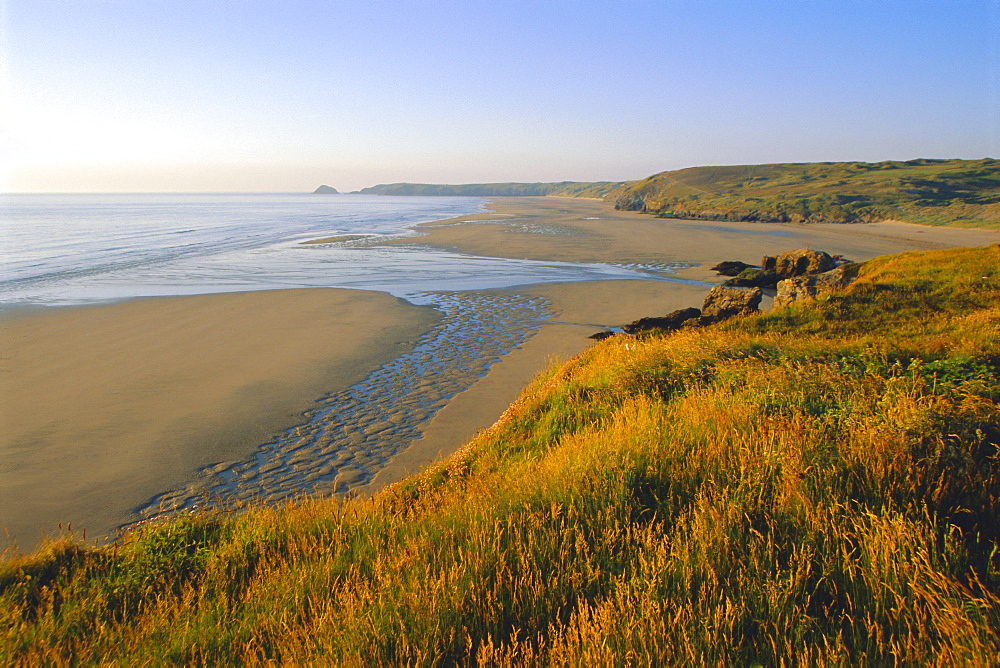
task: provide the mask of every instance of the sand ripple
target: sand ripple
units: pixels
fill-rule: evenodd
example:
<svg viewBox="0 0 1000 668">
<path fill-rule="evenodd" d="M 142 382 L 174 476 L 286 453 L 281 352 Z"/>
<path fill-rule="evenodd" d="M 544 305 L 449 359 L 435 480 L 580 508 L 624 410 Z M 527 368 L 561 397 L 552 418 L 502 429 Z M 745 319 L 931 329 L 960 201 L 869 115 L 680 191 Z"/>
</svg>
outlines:
<svg viewBox="0 0 1000 668">
<path fill-rule="evenodd" d="M 169 511 L 236 501 L 276 502 L 304 494 L 343 493 L 371 481 L 376 472 L 420 434 L 422 425 L 458 393 L 468 388 L 504 355 L 525 342 L 539 328 L 542 320 L 550 315 L 549 305 L 542 299 L 510 295 L 453 292 L 421 294 L 411 300 L 431 304 L 444 313 L 442 322 L 420 339 L 415 349 L 382 366 L 359 384 L 319 400 L 319 407 L 305 414 L 305 422 L 260 448 L 248 461 L 218 463 L 204 468 L 188 486 L 156 496 L 139 512 L 146 519 Z"/>
</svg>

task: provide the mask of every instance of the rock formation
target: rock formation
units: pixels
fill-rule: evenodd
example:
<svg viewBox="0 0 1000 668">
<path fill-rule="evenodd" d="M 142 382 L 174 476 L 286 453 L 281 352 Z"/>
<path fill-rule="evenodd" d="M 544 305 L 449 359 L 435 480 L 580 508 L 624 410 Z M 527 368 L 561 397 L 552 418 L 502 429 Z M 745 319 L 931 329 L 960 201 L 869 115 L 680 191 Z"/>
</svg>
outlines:
<svg viewBox="0 0 1000 668">
<path fill-rule="evenodd" d="M 748 287 L 775 288 L 781 277 L 773 271 L 766 271 L 750 267 L 746 269 L 736 276 L 725 281 L 722 285 L 732 287 Z"/>
<path fill-rule="evenodd" d="M 749 269 L 753 269 L 752 265 L 747 264 L 741 261 L 723 261 L 711 268 L 712 271 L 715 271 L 721 275 L 734 277 Z"/>
<path fill-rule="evenodd" d="M 763 256 L 761 263 L 761 271 L 772 271 L 783 279 L 792 278 L 805 275 L 822 273 L 831 270 L 837 265 L 833 257 L 824 252 L 805 249 L 799 249 L 781 253 L 776 256 Z"/>
<path fill-rule="evenodd" d="M 622 326 L 623 330 L 627 333 L 632 334 L 642 331 L 657 329 L 670 331 L 678 329 L 689 324 L 697 324 L 702 311 L 693 307 L 674 311 L 664 317 L 647 317 Z"/>
<path fill-rule="evenodd" d="M 700 324 L 705 325 L 721 321 L 733 317 L 753 314 L 758 312 L 758 307 L 763 295 L 761 288 L 744 288 L 720 286 L 715 286 L 705 298 L 700 319 Z"/>
<path fill-rule="evenodd" d="M 780 281 L 777 286 L 777 294 L 774 299 L 773 305 L 774 309 L 780 308 L 803 301 L 810 300 L 835 291 L 844 289 L 855 280 L 858 272 L 859 265 L 855 263 L 849 263 L 826 272 L 787 279 Z"/>
<path fill-rule="evenodd" d="M 856 278 L 859 265 L 851 263 L 837 267 L 840 256 L 836 258 L 824 252 L 801 249 L 781 253 L 776 256 L 763 256 L 760 269 L 740 261 L 723 261 L 711 269 L 731 278 L 711 290 L 705 298 L 702 309 L 693 308 L 681 309 L 661 317 L 645 317 L 623 326 L 620 329 L 629 335 L 653 330 L 673 331 L 683 328 L 710 325 L 730 318 L 758 313 L 763 294 L 762 289 L 778 288 L 773 307 L 777 308 L 844 288 Z M 590 338 L 599 340 L 615 335 L 611 330 L 594 334 Z"/>
<path fill-rule="evenodd" d="M 327 185 L 320 185 L 312 194 L 339 194 L 339 192 L 334 188 Z"/>
</svg>

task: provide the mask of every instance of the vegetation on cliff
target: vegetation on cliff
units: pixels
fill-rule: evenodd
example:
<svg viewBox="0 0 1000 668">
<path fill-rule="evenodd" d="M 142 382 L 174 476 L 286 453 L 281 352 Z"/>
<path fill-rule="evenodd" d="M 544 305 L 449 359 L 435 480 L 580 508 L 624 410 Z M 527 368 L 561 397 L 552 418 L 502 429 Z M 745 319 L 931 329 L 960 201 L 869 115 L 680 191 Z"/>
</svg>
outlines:
<svg viewBox="0 0 1000 668">
<path fill-rule="evenodd" d="M 450 185 L 397 183 L 377 185 L 357 192 L 362 194 L 395 195 L 500 196 L 560 196 L 601 198 L 615 202 L 616 208 L 644 212 L 672 218 L 770 222 L 815 222 L 856 223 L 896 220 L 921 224 L 1000 228 L 1000 161 L 992 159 L 970 160 L 917 159 L 908 161 L 802 163 L 697 167 L 659 173 L 638 181 L 608 182 L 506 183 Z"/>
<path fill-rule="evenodd" d="M 893 220 L 935 225 L 951 224 L 973 227 L 1000 227 L 1000 161 L 991 159 L 973 160 L 940 160 L 921 159 L 909 161 L 780 164 L 710 167 L 698 167 L 660 173 L 626 185 L 607 195 L 621 209 L 647 212 L 666 217 L 721 220 L 775 222 L 867 222 Z"/>
<path fill-rule="evenodd" d="M 238 513 L 186 515 L 136 531 L 111 548 L 91 550 L 63 541 L 0 567 L 0 663 L 135 662 L 402 664 L 822 664 L 990 665 L 1000 656 L 1000 339 L 1000 247 L 884 256 L 860 265 L 856 281 L 844 291 L 767 314 L 665 335 L 611 337 L 536 379 L 499 422 L 449 459 L 370 499 L 320 500 Z"/>
<path fill-rule="evenodd" d="M 553 183 L 495 183 L 454 185 L 401 183 L 389 184 L 382 184 L 360 190 L 357 194 L 423 196 L 557 196 L 602 198 L 617 188 L 624 186 L 627 182 L 572 182 L 566 181 Z"/>
</svg>

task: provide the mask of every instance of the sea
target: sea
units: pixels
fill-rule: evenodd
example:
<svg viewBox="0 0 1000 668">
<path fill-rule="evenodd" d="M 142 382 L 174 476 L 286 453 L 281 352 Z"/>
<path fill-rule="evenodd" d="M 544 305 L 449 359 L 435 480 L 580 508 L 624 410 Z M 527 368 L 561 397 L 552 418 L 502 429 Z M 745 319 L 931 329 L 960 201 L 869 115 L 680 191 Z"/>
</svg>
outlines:
<svg viewBox="0 0 1000 668">
<path fill-rule="evenodd" d="M 485 199 L 468 197 L 409 197 L 254 193 L 247 194 L 0 194 L 0 311 L 21 306 L 54 306 L 105 302 L 138 297 L 198 294 L 288 288 L 330 287 L 378 290 L 419 303 L 426 292 L 496 288 L 543 282 L 642 277 L 629 267 L 478 257 L 418 246 L 378 246 L 387 238 L 412 237 L 419 242 L 415 224 L 484 211 Z M 303 241 L 340 236 L 346 240 L 304 246 Z"/>
</svg>

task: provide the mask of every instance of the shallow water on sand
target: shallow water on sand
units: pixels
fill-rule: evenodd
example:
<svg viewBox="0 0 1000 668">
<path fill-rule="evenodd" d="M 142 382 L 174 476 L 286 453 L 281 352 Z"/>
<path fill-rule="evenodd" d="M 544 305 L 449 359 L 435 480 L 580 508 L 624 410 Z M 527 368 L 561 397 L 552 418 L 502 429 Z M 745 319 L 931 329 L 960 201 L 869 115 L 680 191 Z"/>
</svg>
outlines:
<svg viewBox="0 0 1000 668">
<path fill-rule="evenodd" d="M 415 350 L 390 362 L 350 389 L 321 399 L 297 427 L 261 447 L 247 460 L 221 462 L 201 470 L 183 488 L 164 491 L 139 510 L 145 518 L 166 510 L 229 501 L 278 501 L 303 494 L 342 493 L 370 482 L 379 469 L 417 437 L 428 420 L 455 395 L 469 387 L 505 354 L 524 343 L 550 314 L 546 303 L 522 297 L 477 293 L 472 291 L 541 283 L 607 279 L 671 279 L 676 266 L 590 264 L 479 257 L 423 247 L 378 245 L 387 238 L 417 236 L 413 224 L 481 212 L 485 201 L 480 198 L 283 195 L 200 195 L 0 195 L 0 311 L 17 307 L 82 304 L 149 296 L 184 295 L 289 288 L 332 287 L 381 291 L 441 310 L 444 320 L 421 339 Z M 569 235 L 568 228 L 525 223 L 524 231 L 545 235 Z"/>
<path fill-rule="evenodd" d="M 413 224 L 482 211 L 482 198 L 285 195 L 200 195 L 0 195 L 0 310 L 16 306 L 81 304 L 148 296 L 184 295 L 289 288 L 330 287 L 378 290 L 402 297 L 425 291 L 497 288 L 541 282 L 638 277 L 627 269 L 605 265 L 484 258 L 419 247 L 377 246 L 384 239 L 418 234 L 410 229 Z M 346 242 L 310 245 L 302 242 L 332 235 L 355 236 Z"/>
<path fill-rule="evenodd" d="M 263 446 L 246 460 L 222 462 L 204 468 L 189 485 L 157 495 L 139 512 L 146 519 L 173 510 L 249 501 L 276 502 L 304 494 L 343 493 L 366 483 L 397 454 L 419 436 L 423 425 L 456 394 L 468 388 L 504 355 L 524 343 L 551 313 L 545 301 L 513 295 L 462 293 L 427 293 L 414 297 L 443 311 L 443 320 L 419 340 L 413 350 L 382 366 L 359 384 L 320 399 L 317 407 L 304 415 L 304 423 Z"/>
</svg>

